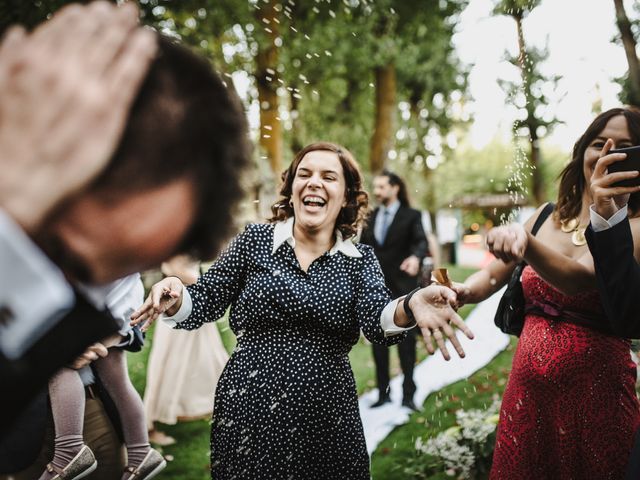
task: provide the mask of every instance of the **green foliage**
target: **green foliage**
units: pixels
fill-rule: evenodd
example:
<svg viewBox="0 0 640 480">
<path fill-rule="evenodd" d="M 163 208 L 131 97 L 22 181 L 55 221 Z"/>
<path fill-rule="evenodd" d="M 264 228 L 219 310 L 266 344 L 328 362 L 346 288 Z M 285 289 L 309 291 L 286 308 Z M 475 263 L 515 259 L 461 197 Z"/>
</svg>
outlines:
<svg viewBox="0 0 640 480">
<path fill-rule="evenodd" d="M 460 64 L 451 41 L 458 17 L 469 0 L 424 0 L 418 9 L 413 3 L 402 0 L 333 0 L 310 2 L 301 1 L 223 0 L 139 0 L 143 21 L 165 34 L 178 38 L 210 59 L 217 70 L 228 77 L 237 72 L 247 73 L 250 83 L 246 103 L 247 109 L 256 107 L 258 95 L 256 85 L 256 55 L 273 40 L 278 50 L 278 64 L 270 80 L 279 87 L 280 115 L 284 126 L 285 164 L 303 144 L 322 139 L 335 141 L 348 147 L 364 167 L 368 164 L 375 105 L 373 68 L 392 63 L 397 70 L 398 88 L 397 100 L 410 107 L 411 115 L 402 114 L 396 130 L 404 132 L 395 147 L 419 163 L 429 156 L 443 157 L 448 147 L 444 138 L 463 121 L 453 112 L 464 101 L 466 88 L 466 67 Z M 69 0 L 42 0 L 36 3 L 7 0 L 11 6 L 1 20 L 34 25 Z M 268 30 L 278 33 L 275 40 L 269 39 Z M 275 9 L 275 17 L 266 11 L 270 4 Z M 260 162 L 260 152 L 256 150 L 256 162 Z"/>
<path fill-rule="evenodd" d="M 631 92 L 631 81 L 627 71 L 624 76 L 616 77 L 614 80 L 621 88 L 618 98 L 621 104 L 626 105 L 636 105 L 640 102 L 634 99 Z"/>
<path fill-rule="evenodd" d="M 438 207 L 446 207 L 464 194 L 496 194 L 505 192 L 510 173 L 510 169 L 515 153 L 513 146 L 502 143 L 495 139 L 481 150 L 476 150 L 469 146 L 464 145 L 452 152 L 450 157 L 446 163 L 446 168 L 438 168 L 435 172 L 435 180 L 436 196 L 439 201 Z"/>
<path fill-rule="evenodd" d="M 529 14 L 530 12 L 540 4 L 541 0 L 497 0 L 494 10 L 494 14 L 501 15 L 508 15 L 517 18 L 522 18 Z"/>
<path fill-rule="evenodd" d="M 519 110 L 518 118 L 514 123 L 514 132 L 517 137 L 524 138 L 530 137 L 533 130 L 536 138 L 545 137 L 560 121 L 553 115 L 553 107 L 548 93 L 554 91 L 561 77 L 557 75 L 545 75 L 541 73 L 540 65 L 546 61 L 549 55 L 548 47 L 541 49 L 528 46 L 525 57 L 525 69 L 521 69 L 522 77 L 522 82 L 515 82 L 500 80 L 499 83 L 507 95 L 511 104 Z M 519 57 L 507 55 L 507 60 L 516 67 L 520 68 Z"/>
<path fill-rule="evenodd" d="M 517 199 L 523 191 L 534 205 L 544 202 L 544 190 L 539 169 L 542 164 L 538 140 L 548 133 L 558 121 L 549 107 L 550 102 L 546 92 L 554 92 L 559 76 L 546 76 L 541 73 L 540 66 L 548 56 L 548 49 L 535 49 L 526 44 L 523 31 L 523 18 L 527 15 L 539 4 L 541 0 L 498 0 L 495 5 L 494 14 L 511 16 L 516 24 L 518 54 L 514 57 L 507 54 L 507 59 L 520 70 L 520 82 L 502 81 L 501 84 L 508 97 L 507 102 L 514 105 L 517 111 L 513 127 L 514 136 L 517 145 L 519 139 L 527 139 L 530 147 L 528 154 L 522 149 L 518 152 L 518 168 L 508 185 L 509 192 Z M 530 190 L 524 183 L 531 183 Z"/>
<path fill-rule="evenodd" d="M 66 5 L 72 3 L 88 3 L 89 0 L 39 0 L 34 2 L 21 0 L 2 0 L 0 3 L 0 35 L 2 35 L 9 26 L 15 24 L 19 24 L 29 29 L 34 27 L 51 16 L 51 14 Z"/>
<path fill-rule="evenodd" d="M 624 75 L 615 78 L 614 81 L 622 88 L 618 96 L 621 104 L 640 106 L 640 98 L 634 98 L 633 90 L 629 70 L 627 70 Z M 625 10 L 631 31 L 632 36 L 637 45 L 640 40 L 640 3 L 634 2 L 632 11 Z M 622 34 L 618 31 L 613 40 L 616 43 L 622 47 Z"/>
<path fill-rule="evenodd" d="M 466 0 L 429 0 L 419 9 L 402 0 L 366 0 L 309 2 L 295 1 L 276 3 L 278 24 L 263 16 L 264 2 L 240 0 L 198 1 L 142 0 L 145 21 L 199 49 L 213 60 L 217 68 L 229 74 L 239 70 L 255 75 L 255 55 L 265 40 L 265 30 L 277 28 L 279 65 L 271 81 L 278 82 L 285 144 L 290 146 L 285 163 L 301 145 L 321 139 L 331 140 L 346 145 L 364 166 L 368 157 L 374 110 L 373 68 L 395 61 L 398 71 L 399 99 L 414 104 L 419 111 L 429 112 L 416 126 L 420 139 L 434 124 L 441 135 L 446 135 L 452 123 L 450 114 L 451 94 L 458 100 L 466 88 L 466 74 L 456 57 L 451 41 L 457 16 L 466 5 Z M 248 105 L 257 99 L 253 78 Z M 425 150 L 416 143 L 410 149 L 411 155 Z"/>
</svg>

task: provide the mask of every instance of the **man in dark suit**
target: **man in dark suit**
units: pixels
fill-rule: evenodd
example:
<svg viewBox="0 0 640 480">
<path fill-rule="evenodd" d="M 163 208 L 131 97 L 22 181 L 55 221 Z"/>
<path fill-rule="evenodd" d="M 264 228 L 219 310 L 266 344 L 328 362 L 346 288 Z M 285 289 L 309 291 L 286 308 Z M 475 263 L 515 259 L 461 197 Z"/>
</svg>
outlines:
<svg viewBox="0 0 640 480">
<path fill-rule="evenodd" d="M 134 272 L 150 268 L 176 253 L 188 253 L 200 258 L 211 258 L 231 231 L 234 204 L 242 197 L 239 171 L 249 160 L 244 113 L 234 92 L 214 73 L 209 62 L 167 38 L 137 26 L 138 10 L 131 4 L 118 8 L 103 1 L 84 6 L 71 5 L 29 35 L 20 29 L 9 32 L 0 49 L 0 168 L 4 172 L 0 177 L 0 385 L 11 385 L 11 393 L 2 396 L 0 412 L 0 438 L 17 413 L 46 383 L 52 373 L 84 351 L 87 346 L 117 331 L 116 322 L 87 301 L 72 287 L 78 283 L 101 285 Z"/>
<path fill-rule="evenodd" d="M 429 254 L 426 237 L 421 220 L 421 213 L 410 207 L 404 181 L 397 175 L 386 170 L 373 179 L 373 192 L 380 206 L 373 211 L 362 234 L 361 242 L 373 246 L 385 277 L 385 281 L 394 298 L 407 294 L 418 286 L 418 276 L 422 259 Z M 416 410 L 413 398 L 416 388 L 413 378 L 413 373 L 416 357 L 416 334 L 414 328 L 404 341 L 398 345 L 401 366 L 404 376 L 402 405 Z M 389 348 L 382 345 L 372 345 L 375 364 L 379 397 L 372 407 L 378 407 L 390 401 L 388 390 L 389 386 Z"/>
<path fill-rule="evenodd" d="M 590 224 L 585 233 L 588 245 L 593 258 L 598 287 L 606 314 L 612 328 L 617 335 L 627 338 L 640 338 L 640 304 L 636 298 L 640 289 L 640 266 L 636 260 L 633 231 L 640 236 L 640 225 L 635 218 L 631 223 L 628 216 L 630 205 L 636 214 L 640 203 L 640 196 L 637 187 L 614 187 L 613 183 L 626 179 L 634 179 L 637 175 L 635 171 L 608 174 L 608 166 L 615 162 L 626 159 L 624 154 L 609 154 L 609 150 L 615 147 L 613 139 L 607 139 L 591 175 L 590 190 L 594 204 L 590 207 Z M 640 111 L 631 108 L 627 113 L 627 121 L 628 131 L 615 140 L 624 147 L 640 141 Z M 636 434 L 625 478 L 628 480 L 640 478 L 640 429 Z M 632 129 L 630 119 L 635 119 Z"/>
</svg>

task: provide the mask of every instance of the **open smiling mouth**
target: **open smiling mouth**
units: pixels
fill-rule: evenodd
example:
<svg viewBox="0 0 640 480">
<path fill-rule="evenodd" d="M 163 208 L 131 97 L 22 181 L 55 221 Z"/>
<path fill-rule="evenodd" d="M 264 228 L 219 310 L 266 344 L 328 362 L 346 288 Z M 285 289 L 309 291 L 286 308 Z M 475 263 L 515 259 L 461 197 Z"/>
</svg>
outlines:
<svg viewBox="0 0 640 480">
<path fill-rule="evenodd" d="M 316 196 L 308 196 L 303 198 L 303 204 L 308 207 L 316 207 L 320 208 L 325 206 L 326 205 L 326 201 L 320 197 Z"/>
</svg>

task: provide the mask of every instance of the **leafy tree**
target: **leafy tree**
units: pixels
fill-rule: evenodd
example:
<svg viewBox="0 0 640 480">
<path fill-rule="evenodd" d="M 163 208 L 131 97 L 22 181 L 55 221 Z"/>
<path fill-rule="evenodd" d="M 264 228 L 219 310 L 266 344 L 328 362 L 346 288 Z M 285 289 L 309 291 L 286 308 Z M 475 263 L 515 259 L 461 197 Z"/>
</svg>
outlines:
<svg viewBox="0 0 640 480">
<path fill-rule="evenodd" d="M 614 4 L 616 13 L 616 21 L 620 34 L 620 40 L 623 46 L 628 65 L 628 71 L 626 76 L 619 80 L 623 87 L 620 98 L 625 103 L 640 107 L 640 60 L 637 54 L 637 38 L 640 28 L 637 21 L 632 23 L 628 17 L 624 7 L 623 0 L 614 0 Z M 636 7 L 639 11 L 640 8 L 636 3 Z"/>
<path fill-rule="evenodd" d="M 376 171 L 392 160 L 390 152 L 402 151 L 417 164 L 434 155 L 444 158 L 442 150 L 428 139 L 440 137 L 436 143 L 447 145 L 444 139 L 456 125 L 451 110 L 463 100 L 466 79 L 464 70 L 457 59 L 451 41 L 458 15 L 468 0 L 427 0 L 417 8 L 410 2 L 399 0 L 326 0 L 319 1 L 281 0 L 139 0 L 144 22 L 166 34 L 178 38 L 209 58 L 216 69 L 229 78 L 242 73 L 250 82 L 246 103 L 247 108 L 260 112 L 258 129 L 254 131 L 259 148 L 256 158 L 255 190 L 273 189 L 283 165 L 303 144 L 322 139 L 332 140 L 349 147 L 368 171 Z M 398 110 L 398 104 L 409 105 L 410 115 Z M 401 140 L 397 135 L 402 129 L 406 134 Z M 429 169 L 419 168 L 428 175 Z"/>
<path fill-rule="evenodd" d="M 530 147 L 528 156 L 530 169 L 533 201 L 537 206 L 545 201 L 544 188 L 541 171 L 542 161 L 540 146 L 540 140 L 558 121 L 549 111 L 549 102 L 545 92 L 545 84 L 554 84 L 558 82 L 559 76 L 546 77 L 540 71 L 539 66 L 548 56 L 548 49 L 542 49 L 528 48 L 525 42 L 523 27 L 523 20 L 540 2 L 540 0 L 499 0 L 494 9 L 495 14 L 511 16 L 516 22 L 518 46 L 518 57 L 510 57 L 509 61 L 520 69 L 521 85 L 516 85 L 510 82 L 502 82 L 503 86 L 518 108 L 523 112 L 522 117 L 514 122 L 514 133 L 516 138 L 526 135 Z M 515 183 L 520 183 L 520 178 L 514 178 Z M 521 171 L 516 175 L 522 175 Z"/>
<path fill-rule="evenodd" d="M 430 213 L 434 221 L 438 201 L 434 179 L 435 168 L 448 168 L 445 163 L 458 143 L 459 137 L 465 133 L 469 118 L 465 111 L 467 80 L 467 69 L 458 60 L 451 40 L 459 15 L 466 6 L 466 2 L 432 2 L 430 15 L 417 18 L 412 13 L 411 6 L 405 3 L 400 15 L 411 19 L 404 28 L 402 51 L 397 63 L 402 103 L 400 128 L 396 135 L 396 148 L 400 155 L 411 159 L 408 177 L 414 179 L 419 171 L 420 182 L 416 182 L 416 198 Z"/>
</svg>

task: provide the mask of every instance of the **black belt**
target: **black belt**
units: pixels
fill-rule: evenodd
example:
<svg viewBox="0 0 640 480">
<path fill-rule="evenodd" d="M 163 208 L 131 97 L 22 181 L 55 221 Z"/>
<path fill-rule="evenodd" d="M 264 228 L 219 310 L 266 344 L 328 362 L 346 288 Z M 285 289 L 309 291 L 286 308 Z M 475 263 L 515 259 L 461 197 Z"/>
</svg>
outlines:
<svg viewBox="0 0 640 480">
<path fill-rule="evenodd" d="M 85 393 L 85 397 L 88 399 L 94 399 L 98 397 L 97 390 L 96 392 L 96 388 L 92 383 L 91 385 L 87 385 L 84 387 Z"/>
</svg>

